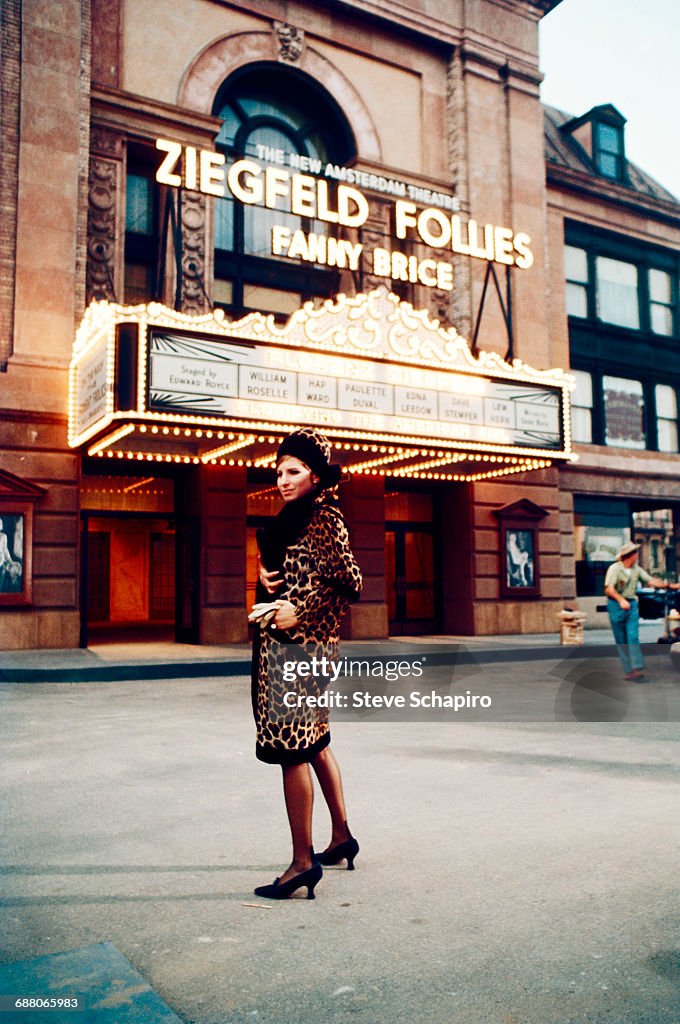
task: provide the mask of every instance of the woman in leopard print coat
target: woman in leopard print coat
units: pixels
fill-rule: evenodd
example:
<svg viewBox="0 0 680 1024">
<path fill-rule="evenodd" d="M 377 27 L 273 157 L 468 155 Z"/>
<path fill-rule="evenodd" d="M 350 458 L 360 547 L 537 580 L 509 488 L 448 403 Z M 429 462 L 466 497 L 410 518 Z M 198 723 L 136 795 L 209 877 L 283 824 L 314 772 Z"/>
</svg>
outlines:
<svg viewBox="0 0 680 1024">
<path fill-rule="evenodd" d="M 321 863 L 333 864 L 344 858 L 351 867 L 359 846 L 349 832 L 339 768 L 330 747 L 328 709 L 310 706 L 306 697 L 319 697 L 328 683 L 319 667 L 337 658 L 340 621 L 352 601 L 358 600 L 363 581 L 350 547 L 346 525 L 332 491 L 340 478 L 340 467 L 329 465 L 330 446 L 325 437 L 311 428 L 302 428 L 285 438 L 277 453 L 277 485 L 284 501 L 283 509 L 268 528 L 257 532 L 261 566 L 257 600 L 274 600 L 278 610 L 265 627 L 256 626 L 253 650 L 252 694 L 257 733 L 256 754 L 259 760 L 282 765 L 285 798 L 293 843 L 293 863 L 273 885 L 259 887 L 255 893 L 272 898 L 285 898 L 306 884 L 310 899 L 322 872 Z M 331 815 L 332 833 L 329 847 L 317 857 L 313 854 L 311 828 L 313 789 L 310 764 L 316 774 Z"/>
</svg>

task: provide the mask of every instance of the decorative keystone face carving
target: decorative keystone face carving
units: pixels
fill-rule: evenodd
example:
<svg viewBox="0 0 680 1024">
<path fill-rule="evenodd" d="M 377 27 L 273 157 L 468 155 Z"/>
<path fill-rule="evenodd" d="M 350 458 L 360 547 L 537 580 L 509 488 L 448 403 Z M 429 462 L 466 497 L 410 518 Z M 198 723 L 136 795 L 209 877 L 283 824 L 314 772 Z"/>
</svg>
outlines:
<svg viewBox="0 0 680 1024">
<path fill-rule="evenodd" d="M 274 31 L 276 35 L 278 44 L 278 60 L 289 63 L 296 63 L 300 60 L 304 47 L 305 36 L 303 30 L 286 23 L 274 21 Z"/>
</svg>

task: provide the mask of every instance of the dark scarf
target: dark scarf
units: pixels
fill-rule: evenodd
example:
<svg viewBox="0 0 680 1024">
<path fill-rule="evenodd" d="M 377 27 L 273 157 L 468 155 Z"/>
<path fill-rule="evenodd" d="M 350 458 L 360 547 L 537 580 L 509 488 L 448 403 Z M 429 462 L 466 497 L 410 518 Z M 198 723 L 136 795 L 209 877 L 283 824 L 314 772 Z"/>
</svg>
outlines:
<svg viewBox="0 0 680 1024">
<path fill-rule="evenodd" d="M 285 503 L 280 511 L 270 524 L 257 530 L 257 540 L 263 564 L 268 571 L 282 571 L 286 552 L 306 530 L 312 518 L 315 508 L 321 505 L 338 508 L 337 501 L 326 491 L 312 491 L 295 501 Z"/>
</svg>

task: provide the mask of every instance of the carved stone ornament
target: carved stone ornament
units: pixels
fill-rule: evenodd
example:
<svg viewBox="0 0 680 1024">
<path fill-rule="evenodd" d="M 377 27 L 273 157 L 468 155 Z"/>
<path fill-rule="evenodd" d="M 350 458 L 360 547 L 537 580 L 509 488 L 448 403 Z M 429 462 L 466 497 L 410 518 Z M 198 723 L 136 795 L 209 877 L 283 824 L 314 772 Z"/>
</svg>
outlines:
<svg viewBox="0 0 680 1024">
<path fill-rule="evenodd" d="M 104 299 L 115 300 L 114 269 L 115 265 L 116 226 L 118 167 L 116 162 L 92 156 L 90 162 L 88 193 L 87 252 L 86 289 L 88 302 L 94 299 Z"/>
<path fill-rule="evenodd" d="M 182 246 L 182 278 L 181 301 L 182 309 L 186 314 L 195 315 L 206 312 L 208 305 L 205 292 L 206 254 L 206 196 L 186 190 L 182 195 L 181 216 Z"/>
<path fill-rule="evenodd" d="M 274 29 L 278 43 L 278 59 L 283 62 L 295 64 L 299 61 L 303 53 L 305 38 L 304 30 L 282 22 L 274 21 Z"/>
</svg>

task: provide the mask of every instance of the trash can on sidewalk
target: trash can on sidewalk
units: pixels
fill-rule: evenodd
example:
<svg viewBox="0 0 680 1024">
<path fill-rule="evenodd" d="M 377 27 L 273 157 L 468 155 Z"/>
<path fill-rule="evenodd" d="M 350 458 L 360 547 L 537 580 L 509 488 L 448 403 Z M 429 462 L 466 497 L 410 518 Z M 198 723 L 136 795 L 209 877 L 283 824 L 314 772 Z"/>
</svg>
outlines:
<svg viewBox="0 0 680 1024">
<path fill-rule="evenodd" d="M 584 642 L 584 627 L 587 617 L 585 613 L 574 610 L 565 610 L 558 612 L 558 618 L 560 622 L 560 643 L 563 645 L 582 645 Z"/>
</svg>

